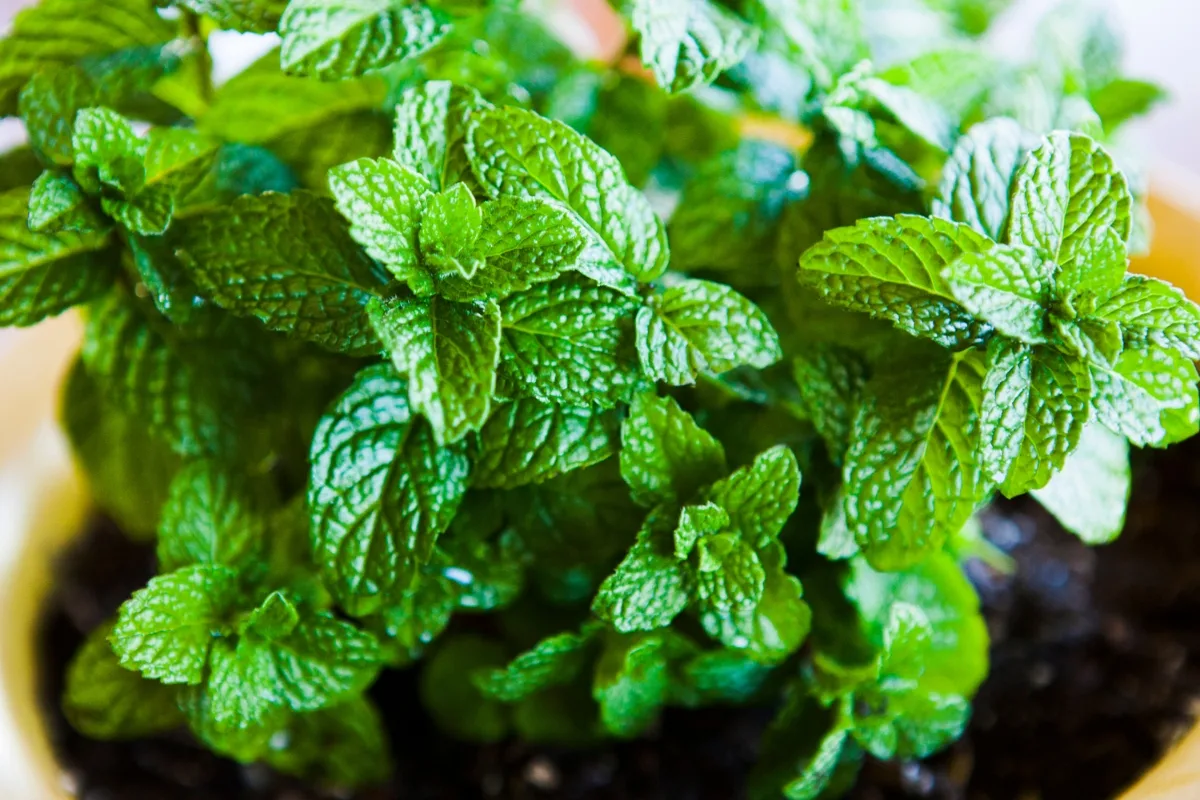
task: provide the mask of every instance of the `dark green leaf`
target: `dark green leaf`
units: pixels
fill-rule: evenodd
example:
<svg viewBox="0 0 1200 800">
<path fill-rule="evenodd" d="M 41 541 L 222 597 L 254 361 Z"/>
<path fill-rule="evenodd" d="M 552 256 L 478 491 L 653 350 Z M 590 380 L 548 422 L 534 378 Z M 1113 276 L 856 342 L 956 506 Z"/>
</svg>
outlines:
<svg viewBox="0 0 1200 800">
<path fill-rule="evenodd" d="M 683 411 L 674 399 L 642 394 L 634 399 L 629 416 L 622 425 L 621 473 L 631 490 L 634 500 L 645 506 L 653 506 L 662 503 L 682 503 L 694 497 L 700 489 L 723 476 L 727 471 L 723 448 L 712 436 L 698 426 L 689 414 Z"/>
</svg>

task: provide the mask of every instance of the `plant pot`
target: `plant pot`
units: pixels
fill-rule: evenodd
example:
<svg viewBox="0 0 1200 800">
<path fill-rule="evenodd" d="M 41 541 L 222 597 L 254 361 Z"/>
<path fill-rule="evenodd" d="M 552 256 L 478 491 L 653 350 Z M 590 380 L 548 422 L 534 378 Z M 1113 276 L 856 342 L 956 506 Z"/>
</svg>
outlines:
<svg viewBox="0 0 1200 800">
<path fill-rule="evenodd" d="M 5 333 L 0 339 L 0 372 L 9 382 L 0 398 L 0 608 L 5 609 L 0 625 L 0 753 L 0 797 L 24 800 L 66 800 L 73 795 L 67 777 L 59 769 L 45 729 L 38 698 L 35 636 L 41 605 L 51 584 L 55 553 L 84 525 L 89 506 L 82 480 L 72 466 L 65 438 L 54 421 L 58 387 L 78 344 L 80 326 L 76 316 L 70 314 L 31 330 Z M 1156 224 L 1155 250 L 1151 257 L 1134 263 L 1135 270 L 1163 277 L 1184 288 L 1194 298 L 1200 294 L 1200 180 L 1173 171 L 1157 184 L 1159 191 L 1152 203 Z M 1200 796 L 1200 724 L 1126 795 L 1123 800 L 1183 800 Z"/>
</svg>

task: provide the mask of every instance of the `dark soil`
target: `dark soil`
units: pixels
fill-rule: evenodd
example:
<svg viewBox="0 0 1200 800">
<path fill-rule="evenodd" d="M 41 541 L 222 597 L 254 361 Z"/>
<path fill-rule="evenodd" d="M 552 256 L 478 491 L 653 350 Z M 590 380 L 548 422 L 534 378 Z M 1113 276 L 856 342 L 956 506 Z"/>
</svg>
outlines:
<svg viewBox="0 0 1200 800">
<path fill-rule="evenodd" d="M 972 564 L 993 637 L 991 675 L 979 693 L 969 734 L 949 751 L 924 764 L 867 764 L 853 800 L 932 798 L 939 800 L 1109 800 L 1143 773 L 1189 725 L 1200 703 L 1200 440 L 1170 451 L 1136 458 L 1133 502 L 1126 531 L 1116 544 L 1089 551 L 1030 501 L 1005 502 L 988 515 L 985 526 L 990 539 L 1014 556 L 1019 569 L 1009 578 Z M 770 711 L 668 711 L 654 737 L 579 753 L 511 744 L 479 747 L 453 743 L 435 734 L 419 703 L 412 673 L 388 671 L 372 691 L 388 719 L 398 767 L 392 786 L 353 796 L 355 800 L 595 799 L 734 800 L 755 757 L 756 743 Z M 47 610 L 42 646 L 48 668 L 43 690 L 55 744 L 82 800 L 347 800 L 351 796 L 322 795 L 257 767 L 242 767 L 210 755 L 181 733 L 132 743 L 102 743 L 81 738 L 66 723 L 56 705 L 66 663 L 84 636 L 153 573 L 153 555 L 147 547 L 128 542 L 109 524 L 99 520 L 62 560 L 60 585 Z"/>
</svg>

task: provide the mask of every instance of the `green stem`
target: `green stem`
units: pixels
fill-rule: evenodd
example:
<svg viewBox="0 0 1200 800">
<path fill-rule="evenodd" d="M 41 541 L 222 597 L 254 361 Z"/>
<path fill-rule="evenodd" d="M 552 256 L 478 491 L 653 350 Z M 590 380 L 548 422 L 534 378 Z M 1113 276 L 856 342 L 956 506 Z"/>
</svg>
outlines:
<svg viewBox="0 0 1200 800">
<path fill-rule="evenodd" d="M 182 18 L 185 36 L 197 47 L 197 56 L 199 64 L 198 91 L 201 98 L 206 105 L 211 102 L 214 92 L 212 77 L 213 66 L 207 40 L 201 29 L 201 19 L 199 15 L 190 11 L 184 11 Z"/>
</svg>

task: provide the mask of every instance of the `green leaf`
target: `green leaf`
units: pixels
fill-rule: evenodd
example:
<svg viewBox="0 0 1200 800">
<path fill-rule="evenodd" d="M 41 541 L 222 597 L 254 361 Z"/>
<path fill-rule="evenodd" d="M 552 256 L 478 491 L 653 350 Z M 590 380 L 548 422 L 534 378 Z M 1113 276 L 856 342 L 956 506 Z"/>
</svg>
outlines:
<svg viewBox="0 0 1200 800">
<path fill-rule="evenodd" d="M 705 486 L 725 475 L 727 471 L 724 450 L 718 441 L 698 426 L 690 415 L 682 410 L 673 398 L 660 398 L 650 394 L 641 394 L 634 398 L 629 415 L 622 424 L 620 463 L 622 476 L 630 487 L 635 502 L 648 507 L 663 503 L 682 503 L 692 498 Z"/>
<path fill-rule="evenodd" d="M 1076 450 L 1067 460 L 1062 468 L 1044 488 L 1034 491 L 1033 496 L 1059 520 L 1063 527 L 1079 536 L 1088 545 L 1104 545 L 1117 537 L 1124 526 L 1131 485 L 1128 444 L 1124 438 L 1107 430 L 1103 425 L 1092 423 L 1085 427 Z"/>
<path fill-rule="evenodd" d="M 275 590 L 264 601 L 247 616 L 239 626 L 239 634 L 245 636 L 253 636 L 272 641 L 281 639 L 292 633 L 300 623 L 300 614 L 294 604 L 281 592 Z"/>
<path fill-rule="evenodd" d="M 490 106 L 474 88 L 444 81 L 428 81 L 406 90 L 397 101 L 396 110 L 394 158 L 400 164 L 425 177 L 435 189 L 448 188 L 470 174 L 466 148 L 468 126 L 473 113 Z"/>
<path fill-rule="evenodd" d="M 422 54 L 438 43 L 446 34 L 447 28 L 432 9 L 425 5 L 404 0 L 341 0 L 333 4 L 320 0 L 290 0 L 280 21 L 279 32 L 282 37 L 281 61 L 285 71 L 329 80 L 353 76 Z"/>
<path fill-rule="evenodd" d="M 338 704 L 361 692 L 374 681 L 381 665 L 381 653 L 377 642 L 372 635 L 326 612 L 317 612 L 306 617 L 289 632 L 269 640 L 249 632 L 239 637 L 235 646 L 222 639 L 213 648 L 208 684 L 213 722 L 225 728 L 245 728 L 268 723 L 282 711 L 309 712 Z"/>
<path fill-rule="evenodd" d="M 136 592 L 121 606 L 109 640 L 123 667 L 140 672 L 145 677 L 169 684 L 199 684 L 204 678 L 210 648 L 227 630 L 231 605 L 236 599 L 236 574 L 223 566 L 197 565 L 152 578 L 146 587 Z"/>
<path fill-rule="evenodd" d="M 617 448 L 618 417 L 614 412 L 597 410 L 591 407 L 562 406 L 531 399 L 522 399 L 496 407 L 479 434 L 479 448 L 472 473 L 472 485 L 478 488 L 509 489 L 532 483 L 540 483 L 568 472 L 595 464 L 609 457 Z"/>
<path fill-rule="evenodd" d="M 419 568 L 430 560 L 436 538 L 447 528 L 466 492 L 469 464 L 462 446 L 443 448 L 436 445 L 431 427 L 411 418 L 407 386 L 388 364 L 362 369 L 355 381 L 318 425 L 311 450 L 312 476 L 308 494 L 315 556 L 328 587 L 348 613 L 362 617 L 397 599 L 409 587 Z"/>
<path fill-rule="evenodd" d="M 476 113 L 468 136 L 467 151 L 475 177 L 492 197 L 507 195 L 538 197 L 554 200 L 570 208 L 590 230 L 595 240 L 593 265 L 581 265 L 576 268 L 602 282 L 625 286 L 620 269 L 642 283 L 653 280 L 665 272 L 669 256 L 665 229 L 643 195 L 627 183 L 619 162 L 592 142 L 561 123 L 545 119 L 532 112 L 510 106 L 482 110 Z"/>
<path fill-rule="evenodd" d="M 381 714 L 368 698 L 359 696 L 319 711 L 296 715 L 287 726 L 287 746 L 282 749 L 273 749 L 266 754 L 265 760 L 273 769 L 317 783 L 348 787 L 371 786 L 388 780 L 392 767 L 389 745 Z"/>
<path fill-rule="evenodd" d="M 69 167 L 74 160 L 73 137 L 76 114 L 82 109 L 104 105 L 102 88 L 81 67 L 67 66 L 34 74 L 20 93 L 19 110 L 31 144 L 43 159 L 58 167 Z"/>
<path fill-rule="evenodd" d="M 700 374 L 722 373 L 740 366 L 767 367 L 783 357 L 778 337 L 764 313 L 750 301 L 727 286 L 707 281 L 685 280 L 668 288 L 663 294 L 653 297 L 649 305 L 639 310 L 636 323 L 638 351 L 642 366 L 649 377 L 675 385 L 692 384 Z"/>
<path fill-rule="evenodd" d="M 840 463 L 848 443 L 858 397 L 867 378 L 866 364 L 860 354 L 852 350 L 834 345 L 817 345 L 793 359 L 793 374 L 799 391 L 801 407 L 824 441 L 827 452 L 836 463 Z"/>
<path fill-rule="evenodd" d="M 759 758 L 749 778 L 749 796 L 755 800 L 776 800 L 781 795 L 789 800 L 818 800 L 831 782 L 846 749 L 848 729 L 836 719 L 834 710 L 825 708 L 797 681 L 788 688 L 787 701 L 764 733 Z"/>
<path fill-rule="evenodd" d="M 1089 94 L 1089 101 L 1102 121 L 1106 133 L 1111 133 L 1127 121 L 1145 114 L 1161 102 L 1169 99 L 1169 93 L 1156 84 L 1134 79 L 1118 78 Z"/>
<path fill-rule="evenodd" d="M 730 525 L 730 516 L 722 507 L 711 501 L 701 505 L 688 505 L 681 510 L 678 523 L 674 532 L 674 554 L 676 559 L 685 560 L 692 552 L 699 541 L 706 536 L 715 535 Z"/>
<path fill-rule="evenodd" d="M 152 538 L 159 525 L 160 512 L 167 498 L 172 479 L 179 468 L 179 459 L 166 445 L 152 436 L 143 421 L 128 415 L 106 402 L 81 362 L 77 360 L 69 372 L 62 392 L 60 416 L 74 456 L 86 475 L 91 495 L 99 507 L 113 518 L 127 535 L 139 539 Z"/>
<path fill-rule="evenodd" d="M 396 278 L 412 282 L 421 278 L 419 237 L 421 218 L 432 195 L 431 186 L 418 174 L 389 160 L 361 159 L 330 170 L 329 184 L 339 212 L 350 222 L 350 234 L 371 256 L 384 264 Z"/>
<path fill-rule="evenodd" d="M 1048 259 L 1060 265 L 1069 265 L 1110 229 L 1115 230 L 1123 243 L 1128 241 L 1132 223 L 1132 196 L 1126 179 L 1109 154 L 1096 142 L 1085 135 L 1057 132 L 1047 137 L 1029 156 L 1017 175 L 1013 191 L 1009 238 L 1011 242 L 1036 248 Z"/>
<path fill-rule="evenodd" d="M 1029 348 L 1014 342 L 996 339 L 989 345 L 987 373 L 984 380 L 980 436 L 980 458 L 982 467 L 1009 498 L 1043 487 L 1062 466 L 1076 447 L 1089 416 L 1089 403 L 1092 389 L 1086 367 L 1079 362 L 1047 348 Z"/>
<path fill-rule="evenodd" d="M 726 624 L 729 618 L 752 611 L 762 599 L 766 580 L 765 570 L 753 548 L 735 534 L 726 533 L 703 537 L 697 544 L 699 559 L 695 580 L 695 591 L 699 606 L 700 620 L 708 633 L 730 647 L 739 647 L 745 639 L 735 626 Z"/>
<path fill-rule="evenodd" d="M 844 593 L 858 609 L 867 634 L 879 648 L 883 645 L 884 631 L 891 609 L 898 603 L 910 604 L 920 609 L 935 633 L 922 659 L 923 669 L 918 682 L 922 690 L 950 695 L 972 696 L 986 675 L 988 668 L 988 637 L 986 624 L 980 612 L 978 595 L 954 557 L 940 551 L 917 565 L 900 572 L 877 572 L 862 558 L 852 559 L 844 580 Z"/>
<path fill-rule="evenodd" d="M 30 189 L 18 189 L 0 194 L 0 326 L 29 326 L 99 295 L 115 281 L 116 253 L 108 247 L 110 240 L 108 232 L 99 230 L 80 232 L 64 230 L 51 233 L 38 233 L 31 230 L 27 221 L 32 211 Z"/>
<path fill-rule="evenodd" d="M 1077 300 L 1089 292 L 1102 297 L 1112 294 L 1121 284 L 1126 272 L 1128 262 L 1126 245 L 1120 234 L 1114 229 L 1108 229 L 1097 233 L 1095 238 L 1078 243 L 1074 260 L 1060 266 L 1055 277 L 1058 294 Z"/>
<path fill-rule="evenodd" d="M 1152 346 L 1145 350 L 1134 349 L 1126 350 L 1112 367 L 1094 363 L 1089 365 L 1094 391 L 1092 402 L 1099 421 L 1137 446 L 1162 447 L 1185 440 L 1196 434 L 1200 423 L 1200 398 L 1197 391 L 1197 374 L 1194 362 L 1177 352 Z"/>
<path fill-rule="evenodd" d="M 908 680 L 918 680 L 924 672 L 924 659 L 932 644 L 934 632 L 928 619 L 920 607 L 904 602 L 897 602 L 890 609 L 882 633 L 882 650 L 880 656 L 880 672 L 888 676 Z"/>
<path fill-rule="evenodd" d="M 251 145 L 271 145 L 278 153 L 285 140 L 297 137 L 302 141 L 313 132 L 342 120 L 356 121 L 354 133 L 359 138 L 364 136 L 361 113 L 381 107 L 387 90 L 382 81 L 371 79 L 325 82 L 287 76 L 280 71 L 278 53 L 274 51 L 217 89 L 209 109 L 198 119 L 198 126 L 202 131 L 227 141 Z M 329 165 L 344 163 L 352 159 L 344 158 Z"/>
<path fill-rule="evenodd" d="M 74 175 L 81 186 L 90 193 L 99 193 L 103 185 L 131 194 L 141 188 L 145 178 L 143 163 L 147 145 L 146 140 L 139 138 L 130 121 L 108 108 L 84 108 L 76 114 L 71 146 L 75 154 Z"/>
<path fill-rule="evenodd" d="M 667 626 L 688 604 L 692 587 L 692 577 L 685 563 L 676 557 L 672 536 L 676 518 L 669 509 L 661 507 L 651 512 L 638 534 L 636 542 L 616 569 L 601 585 L 592 603 L 593 612 L 621 632 L 647 631 Z"/>
<path fill-rule="evenodd" d="M 62 701 L 64 715 L 75 729 L 89 738 L 108 740 L 136 739 L 178 727 L 184 721 L 177 707 L 174 689 L 146 678 L 122 666 L 108 641 L 112 628 L 111 624 L 104 624 L 90 633 L 67 667 L 65 688 Z"/>
<path fill-rule="evenodd" d="M 1048 309 L 1051 299 L 1054 265 L 1043 260 L 1038 252 L 1029 248 L 999 245 L 983 253 L 965 254 L 947 267 L 945 275 L 956 300 L 978 318 L 992 325 L 999 333 L 1033 345 L 1046 341 Z"/>
<path fill-rule="evenodd" d="M 31 231 L 39 233 L 53 233 L 65 230 L 86 234 L 101 232 L 106 225 L 91 209 L 83 192 L 69 175 L 49 170 L 40 175 L 30 190 L 28 220 L 28 226 Z"/>
<path fill-rule="evenodd" d="M 179 329 L 162 324 L 148 304 L 140 304 L 123 289 L 114 289 L 90 306 L 82 351 L 83 362 L 108 403 L 183 456 L 231 456 L 252 454 L 260 440 L 243 426 L 254 414 L 263 368 L 239 336 L 214 334 L 205 340 L 188 339 Z"/>
<path fill-rule="evenodd" d="M 482 231 L 474 243 L 468 259 L 485 262 L 473 275 L 468 276 L 452 273 L 439 279 L 438 291 L 454 299 L 475 299 L 485 296 L 504 298 L 516 291 L 523 291 L 536 284 L 551 280 L 575 265 L 589 242 L 587 232 L 571 213 L 557 204 L 530 198 L 502 197 L 482 205 Z"/>
<path fill-rule="evenodd" d="M 961 222 L 996 241 L 1002 241 L 1008 229 L 1011 191 L 1018 169 L 1028 154 L 1026 134 L 1018 123 L 1008 118 L 996 118 L 973 126 L 957 143 L 944 170 L 938 194 L 933 203 L 933 215 Z"/>
<path fill-rule="evenodd" d="M 582 633 L 566 632 L 542 640 L 530 650 L 523 652 L 501 669 L 493 669 L 475 674 L 474 683 L 485 696 L 505 702 L 516 702 L 547 688 L 568 683 L 582 671 L 592 637 L 590 630 L 586 629 Z"/>
<path fill-rule="evenodd" d="M 7 35 L 0 43 L 0 114 L 10 115 L 16 112 L 18 93 L 27 80 L 39 72 L 76 63 L 84 59 L 138 46 L 162 43 L 175 36 L 172 25 L 160 17 L 149 0 L 114 0 L 99 5 L 73 0 L 47 0 L 17 14 Z"/>
<path fill-rule="evenodd" d="M 489 414 L 499 361 L 500 313 L 495 303 L 458 303 L 434 297 L 383 301 L 373 300 L 368 307 L 371 323 L 399 372 L 407 376 L 409 401 L 412 407 L 427 417 L 439 446 L 449 444 L 482 427 Z"/>
<path fill-rule="evenodd" d="M 730 526 L 756 548 L 761 548 L 778 536 L 787 520 L 795 510 L 799 499 L 801 476 L 798 463 L 792 450 L 784 445 L 779 445 L 760 454 L 751 465 L 739 468 L 728 477 L 716 482 L 705 493 L 708 500 L 726 511 L 730 520 Z"/>
<path fill-rule="evenodd" d="M 640 34 L 641 60 L 653 73 L 658 84 L 672 92 L 680 92 L 710 83 L 723 71 L 740 63 L 757 45 L 759 35 L 757 30 L 724 8 L 704 0 L 634 0 L 630 19 L 635 32 Z"/>
<path fill-rule="evenodd" d="M 953 348 L 978 342 L 990 329 L 958 304 L 944 275 L 947 266 L 967 254 L 985 253 L 993 246 L 985 237 L 966 225 L 937 219 L 903 215 L 893 218 L 875 218 L 862 221 L 855 226 L 826 232 L 823 241 L 808 250 L 800 260 L 800 279 L 832 304 L 892 322 L 899 329 Z"/>
<path fill-rule="evenodd" d="M 483 215 L 468 187 L 463 182 L 457 184 L 431 197 L 421 222 L 419 237 L 422 255 L 444 272 L 457 270 L 466 278 L 473 278 L 477 263 L 467 260 L 460 261 L 458 257 L 471 250 L 483 227 Z"/>
<path fill-rule="evenodd" d="M 671 656 L 681 649 L 681 643 L 668 633 L 630 635 L 611 639 L 605 648 L 597 665 L 593 681 L 592 694 L 600 706 L 601 723 L 609 733 L 620 738 L 631 738 L 643 732 L 656 718 L 661 707 L 668 699 L 671 681 L 669 670 Z"/>
<path fill-rule="evenodd" d="M 503 667 L 506 661 L 505 651 L 499 643 L 471 635 L 463 635 L 446 642 L 425 665 L 420 680 L 421 698 L 439 728 L 458 739 L 475 742 L 496 742 L 502 740 L 508 731 L 510 722 L 508 709 L 500 702 L 486 698 L 472 680 L 472 676 L 482 669 Z"/>
<path fill-rule="evenodd" d="M 238 570 L 251 565 L 247 562 L 256 555 L 265 532 L 265 515 L 258 507 L 258 496 L 250 490 L 256 485 L 210 461 L 204 460 L 192 463 L 180 470 L 172 482 L 162 513 L 156 552 L 161 572 L 170 572 L 187 566 L 208 564 L 229 566 Z"/>
<path fill-rule="evenodd" d="M 257 196 L 243 196 L 222 207 L 191 218 L 177 228 L 177 246 L 193 278 L 214 301 L 234 314 L 259 318 L 268 328 L 306 339 L 334 351 L 358 354 L 370 353 L 379 346 L 368 322 L 365 307 L 373 293 L 383 288 L 370 263 L 350 238 L 329 201 L 303 191 L 286 195 L 270 193 Z"/>
<path fill-rule="evenodd" d="M 983 359 L 969 352 L 897 361 L 880 372 L 867 384 L 851 437 L 843 472 L 845 521 L 872 564 L 881 569 L 899 569 L 917 562 L 936 550 L 962 525 L 985 495 L 985 482 L 974 452 L 983 382 Z"/>
<path fill-rule="evenodd" d="M 176 4 L 197 14 L 211 18 L 220 28 L 245 32 L 264 33 L 274 33 L 288 0 L 177 0 Z"/>
<path fill-rule="evenodd" d="M 569 274 L 512 295 L 501 302 L 502 334 L 500 394 L 512 397 L 531 397 L 547 402 L 611 406 L 631 396 L 640 381 L 632 330 L 637 302 L 612 289 L 594 284 L 579 276 Z"/>
<path fill-rule="evenodd" d="M 1191 301 L 1177 288 L 1165 282 L 1141 276 L 1128 275 L 1114 292 L 1100 303 L 1094 316 L 1117 323 L 1128 343 L 1148 343 L 1177 351 L 1191 360 L 1200 360 L 1200 307 Z"/>
</svg>

